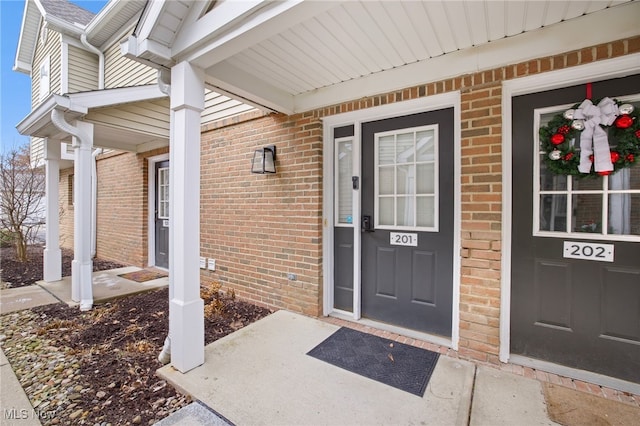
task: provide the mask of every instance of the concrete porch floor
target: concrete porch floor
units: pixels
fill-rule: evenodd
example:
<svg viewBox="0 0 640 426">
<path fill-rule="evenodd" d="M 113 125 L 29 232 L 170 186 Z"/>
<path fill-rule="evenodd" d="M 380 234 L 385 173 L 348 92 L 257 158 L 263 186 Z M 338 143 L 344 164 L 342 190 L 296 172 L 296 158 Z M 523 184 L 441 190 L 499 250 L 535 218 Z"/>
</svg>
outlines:
<svg viewBox="0 0 640 426">
<path fill-rule="evenodd" d="M 158 371 L 159 375 L 233 424 L 244 425 L 406 425 L 415 424 L 438 425 L 554 425 L 548 418 L 541 385 L 538 381 L 441 355 L 423 397 L 419 397 L 341 369 L 306 355 L 306 353 L 338 329 L 337 325 L 285 311 L 279 311 L 207 346 L 205 354 L 205 364 L 185 374 L 180 373 L 171 366 L 165 366 Z M 161 425 L 182 424 L 179 418 L 174 424 L 169 416 Z M 192 416 L 189 424 L 209 424 Z"/>
<path fill-rule="evenodd" d="M 169 282 L 169 276 L 144 282 L 137 282 L 117 276 L 122 274 L 139 271 L 142 268 L 134 267 L 124 267 L 115 269 L 93 272 L 92 278 L 93 284 L 93 292 L 94 304 L 106 302 L 110 300 L 168 286 Z M 71 306 L 76 306 L 80 304 L 71 300 L 71 277 L 64 277 L 61 281 L 49 282 L 39 281 L 37 285 L 51 294 L 59 300 Z"/>
<path fill-rule="evenodd" d="M 62 302 L 72 306 L 80 305 L 71 299 L 71 277 L 65 277 L 61 280 L 53 282 L 40 281 L 34 285 L 0 290 L 0 314 L 12 312 L 37 306 Z M 140 283 L 119 277 L 118 275 L 141 270 L 137 267 L 126 267 L 116 269 L 93 272 L 93 291 L 94 303 L 103 303 L 113 299 L 168 286 L 169 278 L 165 277 Z"/>
</svg>

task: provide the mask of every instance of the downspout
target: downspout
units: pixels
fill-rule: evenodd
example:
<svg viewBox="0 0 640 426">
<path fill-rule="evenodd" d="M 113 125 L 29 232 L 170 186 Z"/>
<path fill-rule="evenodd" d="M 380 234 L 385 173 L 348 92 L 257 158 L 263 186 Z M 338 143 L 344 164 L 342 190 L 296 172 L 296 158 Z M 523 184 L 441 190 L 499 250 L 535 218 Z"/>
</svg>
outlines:
<svg viewBox="0 0 640 426">
<path fill-rule="evenodd" d="M 157 82 L 159 90 L 166 95 L 170 97 L 170 75 L 167 69 L 160 69 L 157 73 Z M 168 364 L 171 360 L 171 343 L 170 336 L 169 333 L 165 339 L 163 347 L 160 354 L 159 353 L 158 360 L 163 364 Z M 171 284 L 171 279 L 170 277 L 169 294 L 169 300 L 173 299 L 173 287 Z M 174 120 L 170 120 L 170 122 Z M 171 117 L 171 111 L 170 114 Z"/>
<path fill-rule="evenodd" d="M 103 148 L 99 148 L 94 150 L 92 154 L 92 194 L 91 237 L 91 258 L 95 258 L 97 251 L 97 170 L 96 157 L 103 152 Z"/>
<path fill-rule="evenodd" d="M 64 132 L 68 133 L 76 138 L 81 141 L 85 141 L 89 139 L 89 135 L 87 135 L 79 129 L 65 121 L 64 114 L 61 110 L 55 109 L 51 112 L 51 120 L 54 125 L 60 130 Z M 78 144 L 74 140 L 73 147 L 78 148 Z"/>
<path fill-rule="evenodd" d="M 101 149 L 95 149 L 92 154 L 92 200 L 91 223 L 91 258 L 95 258 L 97 251 L 97 172 L 96 157 L 104 151 Z M 98 68 L 98 89 L 100 90 L 104 89 L 104 75 L 105 71 L 104 66 L 104 54 L 97 48 L 89 43 L 86 37 L 86 33 L 82 33 L 80 38 L 83 45 L 98 56 L 99 61 Z"/>
<path fill-rule="evenodd" d="M 91 51 L 97 55 L 99 60 L 98 69 L 99 74 L 98 75 L 98 89 L 100 90 L 104 89 L 104 77 L 105 73 L 104 60 L 104 54 L 97 48 L 89 43 L 86 38 L 86 34 L 84 32 L 81 36 L 81 41 L 84 46 Z"/>
<path fill-rule="evenodd" d="M 73 147 L 78 149 L 81 144 L 91 140 L 91 136 L 87 134 L 78 128 L 70 124 L 65 119 L 64 114 L 61 110 L 55 109 L 51 113 L 51 121 L 58 129 L 71 135 L 74 137 L 73 142 Z M 80 311 L 86 311 L 91 309 L 93 304 L 93 300 L 85 301 L 81 297 Z"/>
</svg>

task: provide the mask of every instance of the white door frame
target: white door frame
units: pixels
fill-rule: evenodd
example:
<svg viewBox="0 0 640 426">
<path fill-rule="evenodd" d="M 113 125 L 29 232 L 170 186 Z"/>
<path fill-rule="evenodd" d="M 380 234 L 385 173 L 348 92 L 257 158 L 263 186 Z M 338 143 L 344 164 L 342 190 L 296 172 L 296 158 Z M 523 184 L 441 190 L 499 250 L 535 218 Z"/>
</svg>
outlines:
<svg viewBox="0 0 640 426">
<path fill-rule="evenodd" d="M 513 172 L 512 167 L 512 97 L 520 95 L 561 88 L 568 86 L 627 76 L 640 72 L 640 54 L 633 54 L 621 57 L 526 77 L 510 80 L 503 82 L 502 99 L 502 156 L 503 170 L 502 219 L 503 227 L 502 240 L 500 328 L 500 346 L 499 357 L 502 362 L 507 362 L 515 357 L 522 361 L 518 356 L 510 354 L 510 323 L 511 269 L 512 185 Z M 562 370 L 568 375 L 596 383 L 602 382 L 603 376 L 566 367 Z M 539 366 L 547 371 L 554 370 L 562 373 L 561 369 L 546 362 L 538 361 Z M 612 387 L 620 388 L 620 384 L 611 383 Z M 609 378 L 612 382 L 618 380 Z"/>
<path fill-rule="evenodd" d="M 353 210 L 354 284 L 354 300 L 353 313 L 334 309 L 333 277 L 334 277 L 334 151 L 333 128 L 354 124 L 354 139 L 353 148 L 354 168 L 353 175 L 361 178 L 361 143 L 360 126 L 365 122 L 448 108 L 454 108 L 454 194 L 453 269 L 452 328 L 451 340 L 394 327 L 386 327 L 387 329 L 409 335 L 413 335 L 457 350 L 459 342 L 460 261 L 461 197 L 460 184 L 461 162 L 461 121 L 460 91 L 452 91 L 447 93 L 330 116 L 323 118 L 323 149 L 324 155 L 323 178 L 323 259 L 323 316 L 333 315 L 352 320 L 360 320 L 361 300 L 361 239 L 360 224 L 361 201 L 360 190 L 353 190 Z M 368 324 L 382 325 L 366 320 Z"/>
<path fill-rule="evenodd" d="M 148 266 L 154 267 L 156 266 L 155 253 L 155 246 L 156 242 L 155 231 L 155 205 L 156 201 L 155 196 L 155 183 L 156 179 L 155 174 L 155 167 L 157 163 L 169 160 L 169 153 L 159 155 L 147 158 L 148 164 Z"/>
</svg>

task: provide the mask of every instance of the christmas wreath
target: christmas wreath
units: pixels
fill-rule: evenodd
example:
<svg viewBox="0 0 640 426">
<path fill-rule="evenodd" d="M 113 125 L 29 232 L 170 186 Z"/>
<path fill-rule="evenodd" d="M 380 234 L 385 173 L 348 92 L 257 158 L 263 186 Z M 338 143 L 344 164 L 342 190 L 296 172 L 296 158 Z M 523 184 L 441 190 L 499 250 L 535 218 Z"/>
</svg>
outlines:
<svg viewBox="0 0 640 426">
<path fill-rule="evenodd" d="M 543 157 L 545 164 L 550 171 L 559 175 L 570 175 L 578 178 L 610 175 L 623 168 L 632 166 L 640 157 L 640 120 L 637 109 L 632 105 L 607 98 L 594 103 L 588 99 L 561 114 L 555 115 L 548 124 L 539 129 L 541 148 L 546 153 Z"/>
</svg>

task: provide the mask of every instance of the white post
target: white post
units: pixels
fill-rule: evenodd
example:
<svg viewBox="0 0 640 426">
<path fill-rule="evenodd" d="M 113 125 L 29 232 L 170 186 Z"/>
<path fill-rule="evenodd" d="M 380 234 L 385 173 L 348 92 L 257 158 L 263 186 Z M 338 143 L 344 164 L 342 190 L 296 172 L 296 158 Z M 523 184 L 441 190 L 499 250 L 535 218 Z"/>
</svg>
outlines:
<svg viewBox="0 0 640 426">
<path fill-rule="evenodd" d="M 72 263 L 72 299 L 80 303 L 80 310 L 90 310 L 93 304 L 92 283 L 91 234 L 91 182 L 93 131 L 93 124 L 78 121 L 75 126 L 88 140 L 84 140 L 77 137 L 72 138 L 75 147 L 74 168 L 74 259 Z"/>
<path fill-rule="evenodd" d="M 45 175 L 45 198 L 46 206 L 45 210 L 46 226 L 46 245 L 43 257 L 43 281 L 50 282 L 61 280 L 61 252 L 59 244 L 59 163 L 61 156 L 61 142 L 58 140 L 52 140 L 46 139 L 44 143 Z"/>
<path fill-rule="evenodd" d="M 200 216 L 200 115 L 204 107 L 204 74 L 202 70 L 186 62 L 182 62 L 172 67 L 171 90 L 171 105 L 172 115 L 170 145 L 170 252 L 169 271 L 172 296 L 170 300 L 169 333 L 171 344 L 171 362 L 176 369 L 184 373 L 204 363 L 204 304 L 200 296 L 199 252 Z"/>
</svg>

